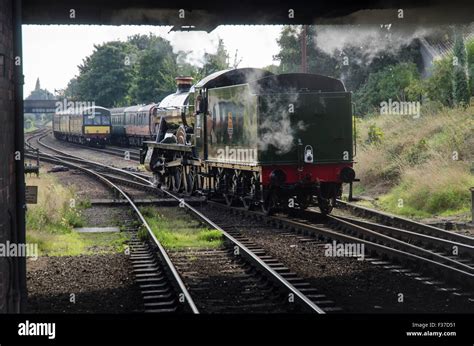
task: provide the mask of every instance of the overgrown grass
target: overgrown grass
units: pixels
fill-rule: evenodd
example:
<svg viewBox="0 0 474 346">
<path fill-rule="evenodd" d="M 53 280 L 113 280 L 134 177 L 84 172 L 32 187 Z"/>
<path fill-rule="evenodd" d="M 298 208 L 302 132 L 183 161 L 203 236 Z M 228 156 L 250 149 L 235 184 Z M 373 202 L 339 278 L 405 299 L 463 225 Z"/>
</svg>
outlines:
<svg viewBox="0 0 474 346">
<path fill-rule="evenodd" d="M 217 230 L 204 228 L 196 221 L 179 208 L 165 208 L 143 207 L 141 211 L 149 224 L 156 237 L 165 248 L 178 250 L 186 248 L 216 248 L 222 245 L 222 234 Z M 146 234 L 146 230 L 141 230 L 139 235 L 143 236 Z"/>
<path fill-rule="evenodd" d="M 72 232 L 60 234 L 44 232 L 33 230 L 27 232 L 27 243 L 37 243 L 40 257 L 45 255 L 52 256 L 67 256 L 86 255 L 112 253 L 123 252 L 126 246 L 125 242 L 130 239 L 126 233 L 119 232 L 109 233 L 84 233 Z"/>
<path fill-rule="evenodd" d="M 39 255 L 58 256 L 71 256 L 83 254 L 91 254 L 120 252 L 124 250 L 128 235 L 121 233 L 75 233 L 72 228 L 84 226 L 84 220 L 81 214 L 82 209 L 90 207 L 90 201 L 86 200 L 77 201 L 75 191 L 70 187 L 66 187 L 58 183 L 53 175 L 42 172 L 39 177 L 27 177 L 27 185 L 38 185 L 38 204 L 29 205 L 26 215 L 27 229 L 27 242 L 38 244 Z"/>
<path fill-rule="evenodd" d="M 375 205 L 385 210 L 402 215 L 418 217 L 443 216 L 469 216 L 470 196 L 469 188 L 474 185 L 474 178 L 471 172 L 471 165 L 474 158 L 474 107 L 467 108 L 443 109 L 436 111 L 425 111 L 420 118 L 416 119 L 410 116 L 394 115 L 373 116 L 358 122 L 358 141 L 359 151 L 356 158 L 358 162 L 355 167 L 361 181 L 357 191 L 364 194 L 381 197 Z M 370 134 L 374 132 L 374 126 L 383 133 L 379 141 L 369 141 Z"/>
<path fill-rule="evenodd" d="M 29 205 L 26 215 L 27 227 L 28 230 L 34 230 L 52 233 L 66 233 L 70 231 L 75 227 L 79 227 L 83 226 L 84 222 L 79 208 L 80 202 L 76 201 L 75 192 L 71 187 L 65 187 L 57 182 L 54 176 L 45 173 L 41 173 L 39 178 L 31 176 L 27 178 L 27 185 L 38 185 L 38 203 Z"/>
<path fill-rule="evenodd" d="M 32 127 L 24 128 L 24 133 L 27 133 L 32 132 L 38 129 L 36 126 L 30 126 Z"/>
</svg>

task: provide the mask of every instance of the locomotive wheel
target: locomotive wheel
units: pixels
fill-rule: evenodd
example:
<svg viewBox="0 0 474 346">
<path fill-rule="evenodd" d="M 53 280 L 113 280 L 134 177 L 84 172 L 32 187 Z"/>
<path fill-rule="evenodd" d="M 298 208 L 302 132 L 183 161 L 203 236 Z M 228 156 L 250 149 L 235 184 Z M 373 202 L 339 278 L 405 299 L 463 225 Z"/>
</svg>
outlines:
<svg viewBox="0 0 474 346">
<path fill-rule="evenodd" d="M 232 174 L 230 174 L 226 175 L 225 180 L 226 178 L 226 191 L 223 195 L 227 205 L 229 206 L 233 206 L 234 205 L 237 198 L 238 187 L 240 178 L 240 175 L 238 171 L 237 171 Z"/>
<path fill-rule="evenodd" d="M 298 209 L 303 210 L 307 209 L 310 206 L 312 202 L 313 198 L 312 196 L 308 194 L 309 195 L 300 196 L 299 195 L 297 199 L 298 205 Z"/>
<path fill-rule="evenodd" d="M 161 173 L 155 173 L 153 176 L 153 185 L 159 188 L 163 185 L 164 181 L 163 177 Z"/>
<path fill-rule="evenodd" d="M 171 178 L 172 182 L 172 190 L 176 192 L 180 192 L 182 190 L 183 186 L 183 167 L 181 166 L 177 166 L 172 169 Z"/>
<path fill-rule="evenodd" d="M 198 179 L 197 170 L 196 166 L 186 166 L 185 171 L 185 176 L 186 182 L 185 191 L 187 195 L 192 195 L 196 190 L 198 186 Z"/>
<path fill-rule="evenodd" d="M 214 181 L 214 191 L 218 194 L 223 192 L 224 190 L 225 192 L 226 183 L 224 170 L 222 168 L 218 168 L 216 174 L 215 172 Z"/>
<path fill-rule="evenodd" d="M 162 176 L 162 186 L 166 189 L 170 191 L 172 190 L 172 176 L 171 178 L 170 174 L 166 174 Z"/>
<path fill-rule="evenodd" d="M 278 199 L 275 193 L 273 192 L 269 192 L 268 196 L 266 197 L 264 201 L 261 205 L 262 211 L 265 215 L 269 216 L 274 214 L 278 205 Z"/>
<path fill-rule="evenodd" d="M 336 197 L 335 197 L 328 199 L 320 197 L 318 197 L 318 205 L 320 210 L 322 214 L 327 215 L 331 213 L 336 203 Z"/>
<path fill-rule="evenodd" d="M 250 210 L 248 211 L 253 210 L 257 203 L 256 202 L 257 189 L 258 189 L 257 185 L 259 182 L 258 175 L 257 173 L 253 173 L 251 177 L 247 176 L 243 178 L 243 195 L 241 198 L 242 203 L 245 209 Z"/>
</svg>

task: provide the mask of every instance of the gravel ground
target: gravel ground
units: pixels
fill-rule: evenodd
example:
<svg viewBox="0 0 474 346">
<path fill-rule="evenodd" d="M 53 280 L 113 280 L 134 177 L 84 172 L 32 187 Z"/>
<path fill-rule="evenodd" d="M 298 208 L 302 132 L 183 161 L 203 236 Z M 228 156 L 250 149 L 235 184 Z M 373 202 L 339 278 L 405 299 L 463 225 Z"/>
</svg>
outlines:
<svg viewBox="0 0 474 346">
<path fill-rule="evenodd" d="M 64 151 L 73 155 L 81 157 L 90 160 L 102 163 L 103 164 L 121 168 L 137 169 L 140 164 L 136 161 L 130 160 L 126 160 L 118 156 L 108 154 L 101 152 L 95 151 L 92 149 L 85 146 L 82 148 L 81 146 L 66 142 L 57 140 L 56 140 L 51 133 L 50 135 L 42 139 L 43 143 Z M 34 146 L 38 146 L 37 144 L 32 141 Z M 43 146 L 39 148 L 43 151 Z"/>
<path fill-rule="evenodd" d="M 114 194 L 108 188 L 91 177 L 78 170 L 69 169 L 68 171 L 56 172 L 47 173 L 55 177 L 61 185 L 72 187 L 76 194 L 78 200 L 93 199 L 114 199 Z M 41 170 L 40 177 L 42 172 L 47 172 L 56 165 L 43 162 L 41 164 Z"/>
<path fill-rule="evenodd" d="M 143 311 L 143 304 L 141 294 L 133 279 L 131 262 L 124 254 L 112 254 L 53 257 L 40 257 L 36 261 L 28 260 L 27 265 L 27 285 L 29 294 L 28 303 L 28 312 L 39 313 L 126 313 Z M 73 187 L 78 199 L 110 199 L 114 197 L 107 187 L 99 183 L 92 178 L 76 170 L 71 171 L 50 173 L 56 177 L 60 184 Z M 113 207 L 97 206 L 81 210 L 86 226 L 118 226 L 130 223 L 132 219 L 128 207 L 124 206 Z M 42 162 L 43 172 L 51 169 L 54 165 Z M 71 302 L 71 294 L 75 295 L 75 303 Z"/>
<path fill-rule="evenodd" d="M 83 218 L 85 222 L 84 227 L 94 227 L 123 226 L 131 226 L 136 219 L 128 206 L 113 206 L 93 205 L 91 208 L 83 209 L 81 211 Z"/>
<path fill-rule="evenodd" d="M 106 255 L 64 257 L 40 257 L 35 261 L 29 260 L 27 264 L 28 312 L 37 313 L 123 313 L 138 312 L 142 310 L 142 301 L 140 292 L 134 282 L 129 259 L 124 254 L 110 254 Z M 70 302 L 71 294 L 75 294 L 75 303 Z"/>
<path fill-rule="evenodd" d="M 298 312 L 298 307 L 294 304 L 286 303 L 286 296 L 276 292 L 262 282 L 262 278 L 248 272 L 249 267 L 245 263 L 238 261 L 225 248 L 214 250 L 192 250 L 170 251 L 170 257 L 180 273 L 198 308 L 203 313 L 279 313 Z"/>
<path fill-rule="evenodd" d="M 431 287 L 400 273 L 392 273 L 387 270 L 366 261 L 359 261 L 354 258 L 341 258 L 328 257 L 324 256 L 324 247 L 317 243 L 301 241 L 301 237 L 284 232 L 259 221 L 222 212 L 219 208 L 207 208 L 203 210 L 213 221 L 227 229 L 239 230 L 242 234 L 260 246 L 270 255 L 278 259 L 293 271 L 310 283 L 347 312 L 373 312 L 440 313 L 444 312 L 457 313 L 473 313 L 474 303 L 468 303 L 466 298 L 457 298 L 449 294 L 437 291 Z M 398 303 L 399 293 L 403 294 L 404 303 Z"/>
</svg>

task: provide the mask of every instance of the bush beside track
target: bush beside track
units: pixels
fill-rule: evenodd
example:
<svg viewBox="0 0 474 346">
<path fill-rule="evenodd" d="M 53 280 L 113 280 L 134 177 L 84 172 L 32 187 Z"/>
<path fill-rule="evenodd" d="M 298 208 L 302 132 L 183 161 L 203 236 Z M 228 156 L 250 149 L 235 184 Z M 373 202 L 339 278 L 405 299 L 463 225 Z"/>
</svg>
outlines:
<svg viewBox="0 0 474 346">
<path fill-rule="evenodd" d="M 38 204 L 30 204 L 26 213 L 27 229 L 27 243 L 38 244 L 39 256 L 71 256 L 121 252 L 125 249 L 125 242 L 130 237 L 123 233 L 79 233 L 72 230 L 77 227 L 84 227 L 86 222 L 83 213 L 84 209 L 90 207 L 90 201 L 77 199 L 74 187 L 61 185 L 53 175 L 41 172 L 40 177 L 26 177 L 28 185 L 38 185 Z M 76 199 L 75 206 L 70 203 Z"/>
<path fill-rule="evenodd" d="M 359 194 L 379 198 L 371 205 L 392 213 L 419 218 L 438 216 L 454 216 L 466 220 L 470 218 L 470 195 L 469 188 L 474 185 L 474 180 L 472 162 L 474 158 L 474 121 L 472 117 L 474 107 L 450 109 L 430 109 L 422 105 L 422 115 L 417 119 L 407 115 L 379 115 L 367 117 L 358 121 L 358 151 L 356 169 L 361 182 L 355 185 L 355 195 Z M 452 160 L 457 156 L 457 160 Z"/>
</svg>

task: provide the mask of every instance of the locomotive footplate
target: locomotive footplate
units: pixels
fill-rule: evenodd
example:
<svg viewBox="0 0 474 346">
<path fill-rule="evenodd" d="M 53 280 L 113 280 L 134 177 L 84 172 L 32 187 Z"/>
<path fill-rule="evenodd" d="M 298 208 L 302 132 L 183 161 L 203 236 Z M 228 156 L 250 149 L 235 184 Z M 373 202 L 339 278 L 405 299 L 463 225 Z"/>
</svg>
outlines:
<svg viewBox="0 0 474 346">
<path fill-rule="evenodd" d="M 194 145 L 172 144 L 174 143 L 159 143 L 152 141 L 145 141 L 144 144 L 145 145 L 150 149 L 150 148 L 154 148 L 163 149 L 167 151 L 192 152 L 195 147 Z"/>
</svg>

